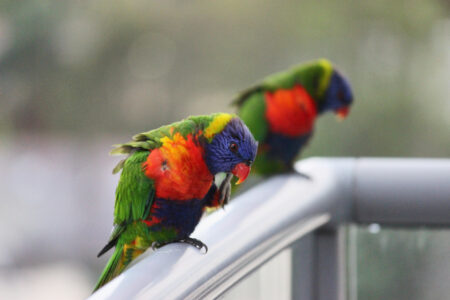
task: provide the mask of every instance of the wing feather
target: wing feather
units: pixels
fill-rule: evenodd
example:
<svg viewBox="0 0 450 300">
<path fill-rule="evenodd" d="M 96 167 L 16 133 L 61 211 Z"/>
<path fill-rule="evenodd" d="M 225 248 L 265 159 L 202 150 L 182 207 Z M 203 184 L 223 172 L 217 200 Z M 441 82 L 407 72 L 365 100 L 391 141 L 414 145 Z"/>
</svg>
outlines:
<svg viewBox="0 0 450 300">
<path fill-rule="evenodd" d="M 191 120 L 187 119 L 185 120 L 161 127 L 157 129 L 135 135 L 131 141 L 127 143 L 114 145 L 115 148 L 110 152 L 112 155 L 127 154 L 128 157 L 120 161 L 113 170 L 113 173 L 117 173 L 122 170 L 116 192 L 114 214 L 114 227 L 108 243 L 98 254 L 101 255 L 117 244 L 119 238 L 124 231 L 128 224 L 141 220 L 147 219 L 154 201 L 155 195 L 155 190 L 154 181 L 146 176 L 143 168 L 143 164 L 153 149 L 159 148 L 162 144 L 161 139 L 166 136 L 171 136 L 174 132 L 179 132 L 184 135 L 191 133 L 198 129 L 198 124 Z"/>
</svg>

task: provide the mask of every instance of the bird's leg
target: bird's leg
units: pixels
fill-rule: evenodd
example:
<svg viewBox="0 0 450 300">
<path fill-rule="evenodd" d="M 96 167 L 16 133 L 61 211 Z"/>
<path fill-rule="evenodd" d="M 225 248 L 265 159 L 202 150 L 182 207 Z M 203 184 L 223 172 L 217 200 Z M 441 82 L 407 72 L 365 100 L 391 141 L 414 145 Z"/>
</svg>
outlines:
<svg viewBox="0 0 450 300">
<path fill-rule="evenodd" d="M 177 242 L 184 243 L 191 245 L 195 247 L 200 250 L 203 248 L 205 248 L 205 253 L 209 252 L 208 251 L 208 247 L 204 243 L 197 239 L 188 237 L 183 239 L 177 241 Z"/>
<path fill-rule="evenodd" d="M 154 250 L 155 252 L 155 250 L 164 246 L 172 242 L 160 242 L 154 241 L 151 245 L 152 250 Z"/>
<path fill-rule="evenodd" d="M 289 172 L 294 174 L 307 180 L 312 180 L 312 177 L 307 174 L 295 169 L 293 165 L 291 163 L 291 167 L 289 168 Z"/>
<path fill-rule="evenodd" d="M 313 178 L 309 175 L 302 172 L 296 171 L 295 170 L 294 174 L 307 180 L 311 181 L 312 179 Z"/>
<path fill-rule="evenodd" d="M 225 178 L 222 182 L 219 187 L 220 199 L 220 205 L 223 207 L 227 204 L 230 198 L 231 190 L 231 180 L 233 176 L 231 173 L 227 173 Z"/>
</svg>

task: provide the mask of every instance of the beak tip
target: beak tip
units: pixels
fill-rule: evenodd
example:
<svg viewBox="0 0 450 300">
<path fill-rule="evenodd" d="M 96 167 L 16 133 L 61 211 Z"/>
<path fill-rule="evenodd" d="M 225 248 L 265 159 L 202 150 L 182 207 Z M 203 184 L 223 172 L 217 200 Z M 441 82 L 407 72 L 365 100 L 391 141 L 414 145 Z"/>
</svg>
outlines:
<svg viewBox="0 0 450 300">
<path fill-rule="evenodd" d="M 336 110 L 335 113 L 338 120 L 340 121 L 344 120 L 347 116 L 349 112 L 350 108 L 347 106 Z"/>
<path fill-rule="evenodd" d="M 248 176 L 250 172 L 251 167 L 246 163 L 240 163 L 235 166 L 236 167 L 232 170 L 232 174 L 237 177 L 238 177 L 238 182 L 237 180 L 236 185 L 238 185 L 245 181 Z"/>
</svg>

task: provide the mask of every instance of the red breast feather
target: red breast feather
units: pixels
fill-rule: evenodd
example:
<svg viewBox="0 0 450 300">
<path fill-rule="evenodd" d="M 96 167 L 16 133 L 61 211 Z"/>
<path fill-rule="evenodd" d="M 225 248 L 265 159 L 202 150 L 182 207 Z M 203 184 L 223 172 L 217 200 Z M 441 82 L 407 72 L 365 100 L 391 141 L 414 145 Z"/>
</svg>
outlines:
<svg viewBox="0 0 450 300">
<path fill-rule="evenodd" d="M 165 137 L 160 140 L 164 144 L 159 148 L 152 151 L 143 165 L 146 176 L 154 180 L 155 182 L 156 198 L 180 200 L 203 199 L 212 184 L 214 177 L 210 172 L 204 160 L 204 150 L 190 133 L 185 139 L 180 133 L 176 133 L 171 137 Z"/>
<path fill-rule="evenodd" d="M 299 85 L 295 85 L 291 90 L 281 89 L 274 92 L 266 92 L 265 96 L 266 104 L 266 117 L 268 121 L 270 130 L 274 133 L 282 134 L 291 137 L 296 137 L 311 132 L 312 130 L 317 113 L 314 101 L 303 87 Z"/>
</svg>

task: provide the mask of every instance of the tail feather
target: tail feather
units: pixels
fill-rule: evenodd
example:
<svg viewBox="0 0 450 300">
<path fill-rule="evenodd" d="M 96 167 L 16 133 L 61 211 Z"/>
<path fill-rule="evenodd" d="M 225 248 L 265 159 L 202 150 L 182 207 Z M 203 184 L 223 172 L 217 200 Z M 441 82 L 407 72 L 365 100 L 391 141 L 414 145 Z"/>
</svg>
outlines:
<svg viewBox="0 0 450 300">
<path fill-rule="evenodd" d="M 94 292 L 111 280 L 121 272 L 120 263 L 121 260 L 123 255 L 123 247 L 116 247 L 116 248 L 113 254 L 109 260 L 100 277 L 93 291 Z"/>
<path fill-rule="evenodd" d="M 119 237 L 118 235 L 117 237 L 107 243 L 100 251 L 97 255 L 97 257 L 99 257 L 105 253 L 110 249 L 116 245 Z"/>
<path fill-rule="evenodd" d="M 121 235 L 125 230 L 127 224 L 117 224 L 119 225 L 115 225 L 112 231 L 109 242 L 103 247 L 97 255 L 97 257 L 99 257 L 115 246 L 116 246 Z"/>
<path fill-rule="evenodd" d="M 99 279 L 93 291 L 94 292 L 120 274 L 130 263 L 134 259 L 145 251 L 144 249 L 139 249 L 132 245 L 124 244 L 126 245 L 117 245 L 113 254 L 108 262 Z"/>
</svg>

